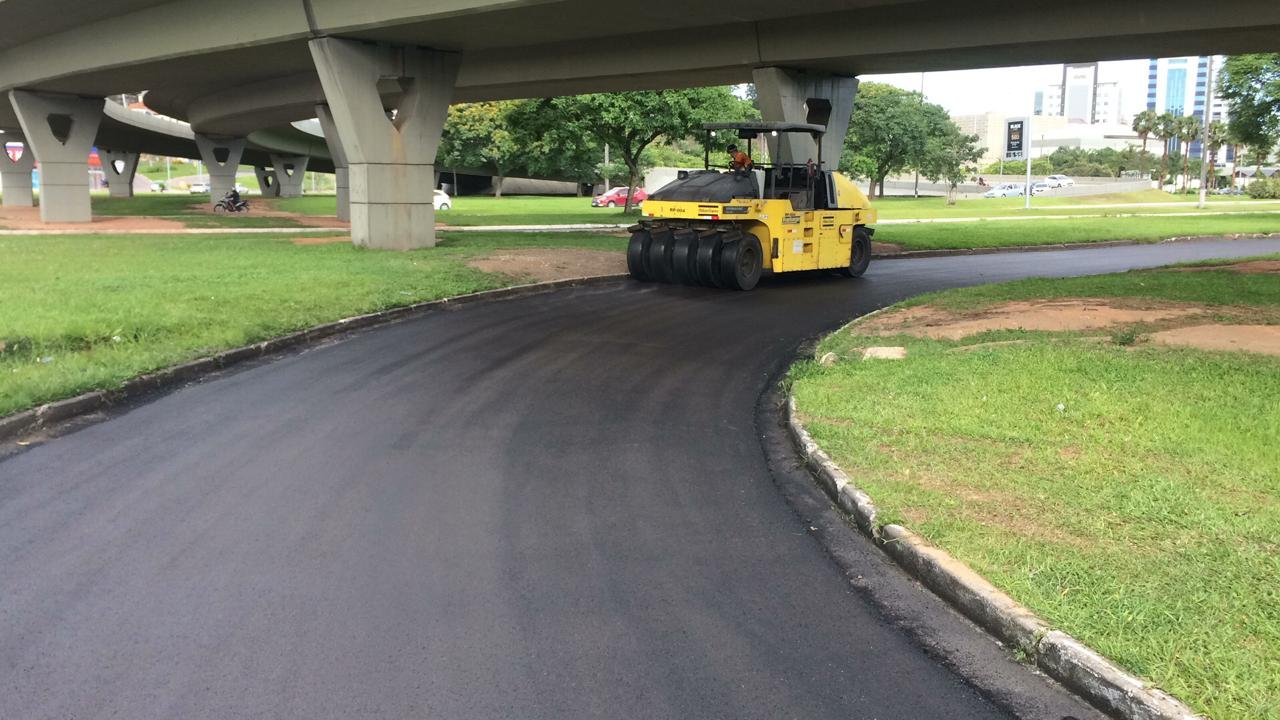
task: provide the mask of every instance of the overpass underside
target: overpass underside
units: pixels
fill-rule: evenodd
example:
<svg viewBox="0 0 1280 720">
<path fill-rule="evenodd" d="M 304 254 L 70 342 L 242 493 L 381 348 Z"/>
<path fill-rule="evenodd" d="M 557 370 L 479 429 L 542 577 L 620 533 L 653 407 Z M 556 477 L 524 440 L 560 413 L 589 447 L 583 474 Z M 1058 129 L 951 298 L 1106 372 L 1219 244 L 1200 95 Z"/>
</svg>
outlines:
<svg viewBox="0 0 1280 720">
<path fill-rule="evenodd" d="M 1272 0 L 1065 2 L 1052 4 L 956 3 L 937 0 L 814 0 L 805 3 L 747 0 L 728 3 L 652 0 L 622 23 L 589 0 L 444 0 L 427 4 L 392 0 L 227 0 L 215 4 L 188 0 L 8 0 L 0 4 L 0 88 L 11 96 L 0 108 L 0 129 L 25 138 L 41 165 L 70 163 L 80 150 L 58 132 L 46 138 L 48 119 L 69 117 L 80 131 L 97 123 L 96 143 L 127 154 L 162 145 L 194 151 L 214 167 L 215 193 L 234 178 L 234 167 L 246 161 L 283 193 L 298 167 L 336 170 L 357 243 L 381 247 L 419 247 L 434 243 L 432 195 L 435 155 L 449 102 L 756 82 L 766 120 L 804 120 L 817 105 L 825 105 L 834 145 L 842 138 L 856 89 L 855 75 L 872 72 L 939 70 L 1176 55 L 1276 50 L 1280 33 L 1280 4 Z M 190 123 L 190 138 L 176 138 L 95 112 L 83 99 L 145 89 L 152 109 Z M 50 213 L 62 219 L 89 219 L 69 173 Z M 325 138 L 309 136 L 289 123 L 319 116 Z"/>
</svg>

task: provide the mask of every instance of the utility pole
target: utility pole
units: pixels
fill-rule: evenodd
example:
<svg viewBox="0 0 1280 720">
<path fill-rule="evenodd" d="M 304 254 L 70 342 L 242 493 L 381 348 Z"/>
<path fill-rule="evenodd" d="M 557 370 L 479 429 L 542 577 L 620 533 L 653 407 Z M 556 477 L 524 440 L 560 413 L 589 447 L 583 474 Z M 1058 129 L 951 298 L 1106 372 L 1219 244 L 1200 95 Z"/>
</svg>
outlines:
<svg viewBox="0 0 1280 720">
<path fill-rule="evenodd" d="M 1199 195 L 1198 208 L 1203 210 L 1206 206 L 1207 192 L 1207 162 L 1209 151 L 1209 127 L 1212 120 L 1212 109 L 1214 89 L 1214 55 L 1209 55 L 1207 59 L 1207 73 L 1202 134 L 1202 140 Z"/>
<path fill-rule="evenodd" d="M 608 143 L 605 143 L 604 148 L 604 161 L 603 165 L 604 171 L 602 174 L 604 183 L 604 192 L 608 192 L 610 189 L 610 180 L 607 175 L 610 162 L 609 151 L 609 147 Z"/>
</svg>

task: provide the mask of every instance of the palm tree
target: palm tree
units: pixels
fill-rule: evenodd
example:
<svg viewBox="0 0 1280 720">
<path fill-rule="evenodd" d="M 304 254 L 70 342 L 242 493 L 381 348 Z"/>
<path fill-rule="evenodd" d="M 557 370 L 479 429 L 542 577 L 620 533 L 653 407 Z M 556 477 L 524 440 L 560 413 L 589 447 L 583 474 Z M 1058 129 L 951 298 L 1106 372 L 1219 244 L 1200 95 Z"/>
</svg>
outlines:
<svg viewBox="0 0 1280 720">
<path fill-rule="evenodd" d="M 1153 128 L 1152 133 L 1157 139 L 1161 140 L 1163 148 L 1159 181 L 1159 186 L 1163 190 L 1167 168 L 1169 149 L 1169 141 L 1176 136 L 1177 124 L 1177 117 L 1171 113 L 1166 112 L 1158 116 Z"/>
<path fill-rule="evenodd" d="M 1176 131 L 1178 140 L 1182 143 L 1183 158 L 1182 191 L 1186 192 L 1189 188 L 1189 160 L 1191 145 L 1201 134 L 1203 126 L 1199 116 L 1190 115 L 1178 118 Z"/>
<path fill-rule="evenodd" d="M 1142 141 L 1142 149 L 1145 154 L 1149 137 L 1155 128 L 1159 115 L 1152 109 L 1147 109 L 1138 113 L 1134 118 L 1132 128 Z"/>
<path fill-rule="evenodd" d="M 1208 139 L 1209 147 L 1204 150 L 1209 162 L 1208 175 L 1209 189 L 1216 188 L 1216 154 L 1228 141 L 1227 124 L 1221 121 L 1215 120 L 1210 123 L 1208 130 Z"/>
</svg>

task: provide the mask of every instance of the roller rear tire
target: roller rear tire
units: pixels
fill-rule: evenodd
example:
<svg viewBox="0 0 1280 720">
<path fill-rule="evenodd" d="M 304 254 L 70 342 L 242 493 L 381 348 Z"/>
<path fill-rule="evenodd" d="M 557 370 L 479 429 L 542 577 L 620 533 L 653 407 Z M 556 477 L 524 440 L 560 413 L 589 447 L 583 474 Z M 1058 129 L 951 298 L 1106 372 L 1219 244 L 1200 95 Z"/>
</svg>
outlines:
<svg viewBox="0 0 1280 720">
<path fill-rule="evenodd" d="M 847 277 L 854 278 L 863 275 L 868 268 L 871 260 L 872 251 L 871 244 L 871 235 L 865 226 L 858 225 L 854 229 L 854 235 L 851 247 L 851 257 L 849 267 L 841 269 L 841 273 Z"/>
<path fill-rule="evenodd" d="M 726 241 L 722 249 L 720 268 L 723 288 L 748 291 L 757 285 L 763 271 L 763 252 L 759 240 L 752 234 L 745 234 L 738 232 L 736 239 Z"/>
<path fill-rule="evenodd" d="M 672 274 L 672 280 L 677 283 L 688 285 L 699 285 L 697 270 L 697 254 L 699 242 L 698 235 L 688 228 L 674 232 L 674 244 L 671 252 Z"/>
</svg>

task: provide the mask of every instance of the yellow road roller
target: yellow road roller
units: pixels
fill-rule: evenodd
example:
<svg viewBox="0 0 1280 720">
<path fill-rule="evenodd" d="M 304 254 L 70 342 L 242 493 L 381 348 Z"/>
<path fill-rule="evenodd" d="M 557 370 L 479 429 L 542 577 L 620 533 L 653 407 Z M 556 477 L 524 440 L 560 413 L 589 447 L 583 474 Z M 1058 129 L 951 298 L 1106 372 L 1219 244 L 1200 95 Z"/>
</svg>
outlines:
<svg viewBox="0 0 1280 720">
<path fill-rule="evenodd" d="M 754 288 L 763 274 L 835 269 L 852 278 L 865 273 L 871 259 L 871 239 L 877 216 L 864 193 L 847 176 L 826 168 L 821 153 L 822 124 L 748 121 L 704 124 L 704 170 L 681 171 L 676 179 L 653 193 L 642 203 L 642 220 L 632 228 L 627 257 L 629 273 L 638 280 L 745 290 Z M 712 150 L 732 138 L 745 142 L 746 156 L 750 157 L 753 143 L 776 141 L 789 132 L 812 136 L 815 156 L 802 162 L 716 165 L 712 161 Z"/>
</svg>

